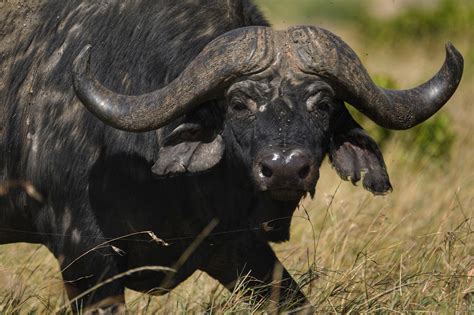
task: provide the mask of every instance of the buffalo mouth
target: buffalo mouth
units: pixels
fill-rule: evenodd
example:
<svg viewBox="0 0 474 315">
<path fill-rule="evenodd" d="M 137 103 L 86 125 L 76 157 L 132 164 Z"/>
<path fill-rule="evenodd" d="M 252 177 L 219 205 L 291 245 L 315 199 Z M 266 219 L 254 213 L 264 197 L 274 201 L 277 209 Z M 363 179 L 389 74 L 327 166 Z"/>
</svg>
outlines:
<svg viewBox="0 0 474 315">
<path fill-rule="evenodd" d="M 269 190 L 267 191 L 271 198 L 275 200 L 282 201 L 295 201 L 299 200 L 306 195 L 307 191 L 298 189 L 292 189 L 288 188 L 286 189 L 279 189 Z"/>
</svg>

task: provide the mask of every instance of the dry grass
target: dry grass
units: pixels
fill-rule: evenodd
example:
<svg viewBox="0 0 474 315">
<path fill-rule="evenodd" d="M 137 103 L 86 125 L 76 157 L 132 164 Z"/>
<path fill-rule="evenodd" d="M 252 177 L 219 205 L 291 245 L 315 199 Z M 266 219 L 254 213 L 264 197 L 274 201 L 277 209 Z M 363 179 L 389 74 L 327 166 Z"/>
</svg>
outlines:
<svg viewBox="0 0 474 315">
<path fill-rule="evenodd" d="M 395 137 L 383 151 L 394 189 L 393 193 L 383 197 L 375 197 L 361 188 L 339 180 L 336 174 L 326 162 L 323 168 L 315 200 L 304 200 L 294 216 L 291 242 L 273 246 L 283 263 L 303 286 L 304 290 L 318 312 L 415 312 L 474 313 L 474 136 L 473 129 L 474 69 L 466 69 L 464 79 L 458 91 L 446 109 L 452 117 L 457 136 L 451 159 L 441 167 L 430 162 L 429 158 L 419 160 L 409 152 L 399 153 L 404 148 Z M 42 246 L 22 244 L 0 246 L 0 313 L 52 312 L 66 303 L 58 265 L 53 256 Z M 127 291 L 127 304 L 132 313 L 171 313 L 198 312 L 221 313 L 225 312 L 248 313 L 254 311 L 257 306 L 247 302 L 241 291 L 229 292 L 204 273 L 198 272 L 168 295 L 157 297 Z M 396 51 L 386 48 L 371 53 L 370 57 L 363 58 L 371 73 L 383 71 L 391 74 L 406 86 L 421 82 L 441 64 L 444 50 L 438 49 L 427 57 L 428 46 L 411 49 L 402 46 Z M 358 52 L 364 51 L 357 42 L 348 40 Z"/>
</svg>

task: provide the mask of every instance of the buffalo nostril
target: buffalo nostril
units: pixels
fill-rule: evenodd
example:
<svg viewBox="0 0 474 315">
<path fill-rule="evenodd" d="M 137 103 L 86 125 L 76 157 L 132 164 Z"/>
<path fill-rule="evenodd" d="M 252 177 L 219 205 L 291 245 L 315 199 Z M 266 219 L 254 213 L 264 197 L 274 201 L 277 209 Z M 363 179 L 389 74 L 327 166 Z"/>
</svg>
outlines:
<svg viewBox="0 0 474 315">
<path fill-rule="evenodd" d="M 269 167 L 262 164 L 261 167 L 261 174 L 264 176 L 269 178 L 272 177 L 273 173 L 273 172 Z"/>
<path fill-rule="evenodd" d="M 310 167 L 311 166 L 307 165 L 303 167 L 299 170 L 298 174 L 300 178 L 301 179 L 305 179 L 308 175 L 310 171 Z"/>
</svg>

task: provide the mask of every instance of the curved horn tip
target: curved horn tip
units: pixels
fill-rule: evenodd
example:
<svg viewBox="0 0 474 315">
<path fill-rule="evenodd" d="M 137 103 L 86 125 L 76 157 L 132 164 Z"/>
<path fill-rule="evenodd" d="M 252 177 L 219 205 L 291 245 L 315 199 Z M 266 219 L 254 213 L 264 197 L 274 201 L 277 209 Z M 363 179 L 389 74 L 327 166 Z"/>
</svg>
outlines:
<svg viewBox="0 0 474 315">
<path fill-rule="evenodd" d="M 447 58 L 453 59 L 460 67 L 462 69 L 464 65 L 464 59 L 462 55 L 456 47 L 450 42 L 449 42 L 445 44 Z"/>
</svg>

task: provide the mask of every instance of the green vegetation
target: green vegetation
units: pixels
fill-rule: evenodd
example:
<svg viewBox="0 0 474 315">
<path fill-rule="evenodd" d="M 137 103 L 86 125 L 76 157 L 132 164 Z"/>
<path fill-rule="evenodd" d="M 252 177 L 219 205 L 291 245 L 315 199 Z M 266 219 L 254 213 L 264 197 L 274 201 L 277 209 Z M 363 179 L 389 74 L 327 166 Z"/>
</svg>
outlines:
<svg viewBox="0 0 474 315">
<path fill-rule="evenodd" d="M 449 115 L 445 112 L 442 112 L 431 118 L 422 124 L 411 129 L 404 134 L 401 134 L 407 151 L 414 147 L 415 151 L 415 156 L 418 160 L 421 159 L 429 160 L 429 162 L 434 162 L 438 165 L 442 166 L 446 160 L 451 157 L 455 137 L 455 133 L 453 129 L 453 122 Z"/>
<path fill-rule="evenodd" d="M 415 1 L 406 6 L 396 15 L 387 19 L 377 18 L 371 14 L 370 1 L 346 0 L 291 0 L 256 0 L 255 2 L 265 10 L 271 21 L 294 23 L 326 21 L 347 25 L 352 23 L 359 28 L 360 32 L 373 41 L 384 41 L 402 38 L 409 38 L 418 40 L 423 37 L 439 36 L 443 34 L 449 34 L 456 37 L 462 37 L 474 33 L 473 25 L 474 17 L 474 1 L 464 0 L 440 0 L 432 7 L 417 6 Z M 384 1 L 373 1 L 372 8 L 381 5 Z"/>
<path fill-rule="evenodd" d="M 351 0 L 294 0 L 290 1 L 286 0 L 256 0 L 255 2 L 261 7 L 272 22 L 281 22 L 302 24 L 316 21 L 324 21 L 328 20 L 337 21 L 342 23 L 346 23 L 350 21 L 358 21 L 368 14 L 365 1 Z"/>
<path fill-rule="evenodd" d="M 474 1 L 458 0 L 440 0 L 438 5 L 433 8 L 429 9 L 413 6 L 407 8 L 389 20 L 384 20 L 373 18 L 365 19 L 358 22 L 361 32 L 366 38 L 374 43 L 388 43 L 397 44 L 400 39 L 417 40 L 436 37 L 447 36 L 454 38 L 466 37 L 471 38 L 474 34 L 473 22 L 474 20 Z"/>
</svg>

